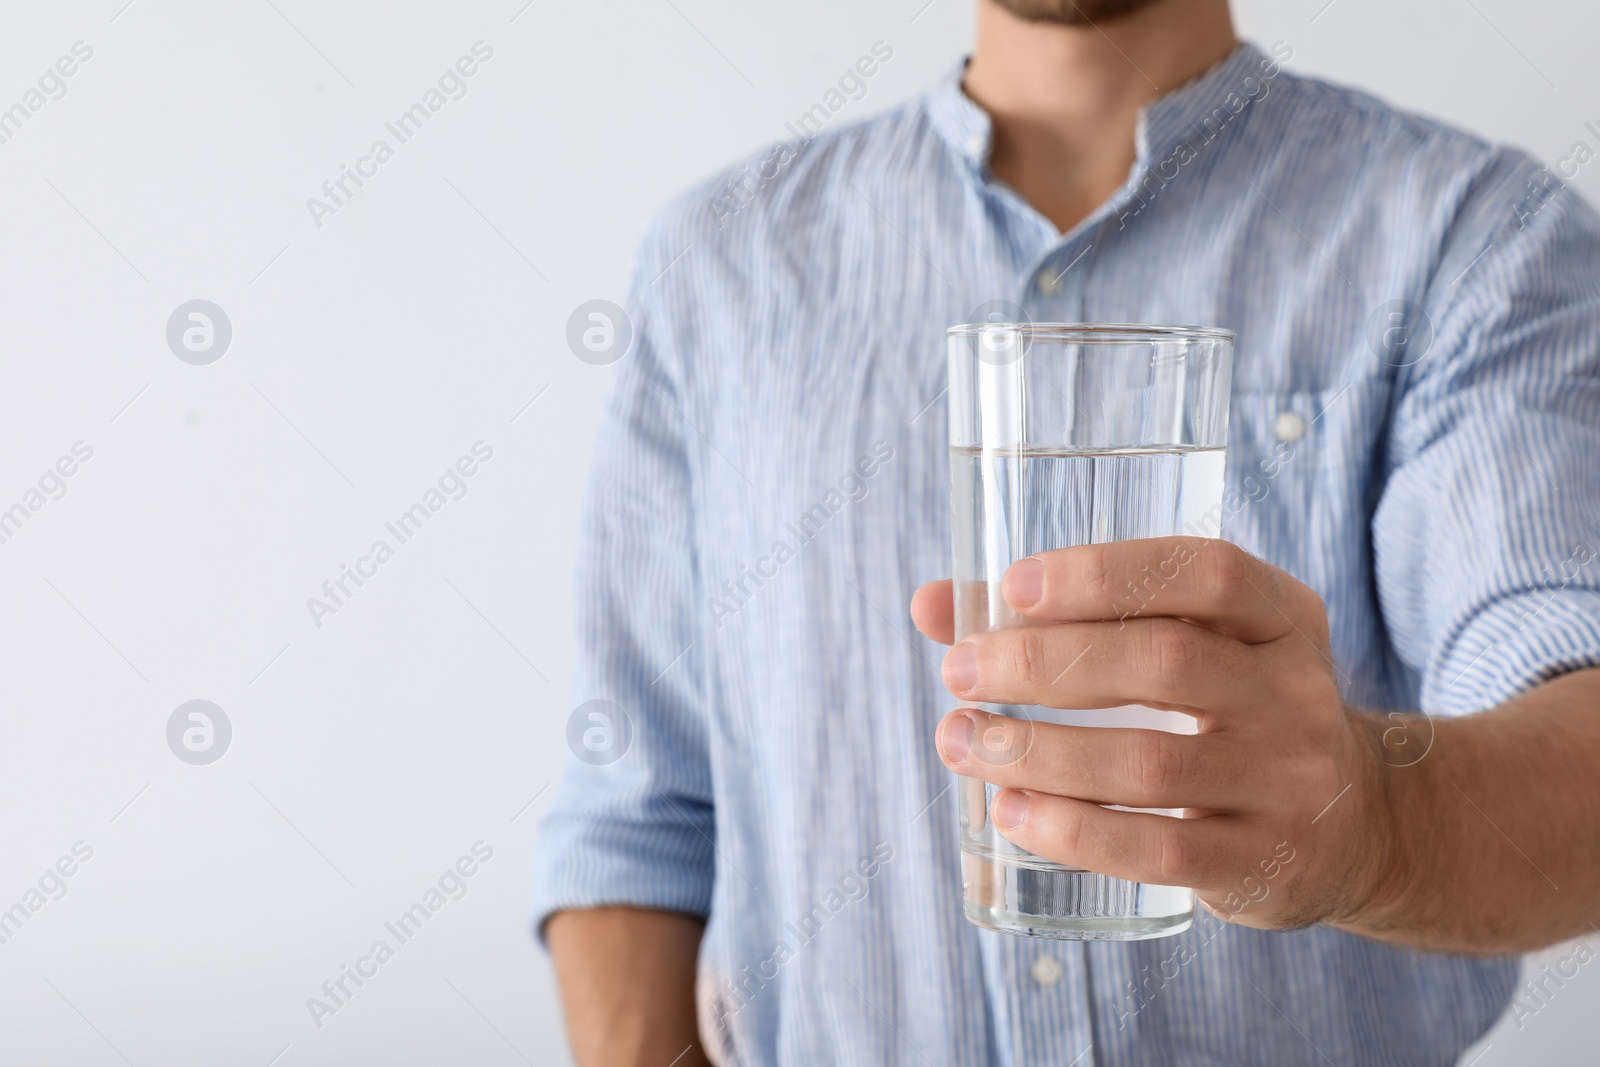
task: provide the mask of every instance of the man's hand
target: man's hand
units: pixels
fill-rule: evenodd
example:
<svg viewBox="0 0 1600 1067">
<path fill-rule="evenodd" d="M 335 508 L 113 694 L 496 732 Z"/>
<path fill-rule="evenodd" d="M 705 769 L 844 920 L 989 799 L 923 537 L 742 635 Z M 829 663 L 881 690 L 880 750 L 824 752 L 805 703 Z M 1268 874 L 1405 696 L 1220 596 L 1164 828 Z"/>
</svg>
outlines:
<svg viewBox="0 0 1600 1067">
<path fill-rule="evenodd" d="M 1370 906 L 1390 875 L 1381 724 L 1343 706 L 1336 686 L 1324 604 L 1309 587 L 1225 541 L 1162 537 L 1051 551 L 1017 562 L 1003 577 L 1004 600 L 1031 625 L 968 637 L 947 654 L 942 673 L 950 691 L 967 701 L 1099 710 L 1133 704 L 1192 715 L 1199 725 L 1193 736 L 1148 730 L 1019 723 L 969 708 L 948 715 L 937 732 L 940 753 L 951 770 L 1005 787 L 994 798 L 990 816 L 1006 839 L 1045 858 L 1136 881 L 1194 887 L 1205 906 L 1229 921 L 1264 929 L 1351 919 Z M 912 614 L 921 632 L 946 644 L 954 640 L 951 584 L 928 583 L 913 597 Z M 1185 818 L 1112 810 L 1101 805 L 1187 809 Z"/>
</svg>

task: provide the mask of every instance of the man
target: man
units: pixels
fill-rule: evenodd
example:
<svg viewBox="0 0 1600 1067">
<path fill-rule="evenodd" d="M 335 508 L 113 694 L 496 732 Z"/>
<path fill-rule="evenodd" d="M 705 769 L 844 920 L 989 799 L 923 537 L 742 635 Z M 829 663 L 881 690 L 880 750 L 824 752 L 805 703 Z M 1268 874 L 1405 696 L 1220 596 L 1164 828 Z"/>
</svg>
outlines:
<svg viewBox="0 0 1600 1067">
<path fill-rule="evenodd" d="M 1267 54 L 1235 40 L 1225 0 L 983 0 L 972 60 L 911 106 L 814 137 L 732 213 L 716 209 L 725 174 L 669 206 L 643 239 L 630 306 L 637 337 L 612 386 L 579 551 L 579 700 L 612 700 L 632 724 L 627 755 L 601 767 L 575 761 L 544 826 L 534 912 L 557 962 L 577 1061 L 587 1064 L 1450 1064 L 1502 1014 L 1519 979 L 1514 954 L 1592 931 L 1600 910 L 1600 565 L 1600 218 L 1527 158 L 1281 69 L 1288 46 Z M 974 638 L 939 659 L 951 622 L 949 571 L 943 329 L 997 304 L 1035 321 L 1198 323 L 1237 330 L 1223 542 L 1185 538 L 1194 560 L 1130 618 L 1128 590 L 1177 547 L 1171 539 L 1044 553 L 1005 576 L 1006 599 L 1043 626 Z M 1041 941 L 979 930 L 962 917 L 951 770 L 1003 785 L 994 816 L 1011 840 L 1044 856 L 1124 877 L 1194 886 L 1208 910 L 1181 936 L 1128 944 Z M 1081 707 L 1145 703 L 1195 714 L 1195 736 L 1042 727 L 1013 764 L 970 756 L 986 717 L 949 708 L 958 699 Z M 1108 809 L 1112 805 L 1186 807 L 1183 821 Z"/>
</svg>

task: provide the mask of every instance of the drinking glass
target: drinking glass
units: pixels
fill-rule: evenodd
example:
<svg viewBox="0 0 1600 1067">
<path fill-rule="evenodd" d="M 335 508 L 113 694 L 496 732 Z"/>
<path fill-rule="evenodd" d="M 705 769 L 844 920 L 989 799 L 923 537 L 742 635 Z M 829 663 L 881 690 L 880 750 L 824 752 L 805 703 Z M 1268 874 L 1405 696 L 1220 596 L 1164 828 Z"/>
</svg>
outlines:
<svg viewBox="0 0 1600 1067">
<path fill-rule="evenodd" d="M 1220 533 L 1233 333 L 1220 328 L 1118 324 L 976 323 L 948 329 L 955 637 L 1039 623 L 1012 612 L 1001 595 L 1001 579 L 1011 563 L 1041 551 L 1123 540 L 1183 534 L 1213 538 Z M 975 924 L 1015 934 L 1073 940 L 1137 940 L 1179 933 L 1192 923 L 1195 899 L 1192 889 L 1129 881 L 1046 860 L 1010 843 L 993 826 L 988 813 L 996 788 L 975 777 L 958 779 L 965 915 Z M 1133 706 L 1087 711 L 982 703 L 980 709 L 1009 717 L 1001 726 L 977 731 L 969 758 L 1001 766 L 1022 758 L 1034 738 L 1034 723 L 1130 727 L 1193 734 L 1196 720 L 1184 714 Z M 1134 618 L 1155 601 L 1180 564 L 1159 565 L 1105 606 L 1107 620 Z M 1070 665 L 1056 684 L 1071 689 Z M 1180 809 L 1156 813 L 1181 818 Z"/>
</svg>

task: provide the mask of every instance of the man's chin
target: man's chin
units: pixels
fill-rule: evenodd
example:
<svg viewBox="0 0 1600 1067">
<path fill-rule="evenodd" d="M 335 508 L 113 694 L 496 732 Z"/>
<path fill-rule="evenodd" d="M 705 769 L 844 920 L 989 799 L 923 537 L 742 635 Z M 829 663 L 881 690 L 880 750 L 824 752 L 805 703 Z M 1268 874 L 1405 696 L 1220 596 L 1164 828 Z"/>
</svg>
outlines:
<svg viewBox="0 0 1600 1067">
<path fill-rule="evenodd" d="M 1158 0 L 991 0 L 1000 8 L 1026 21 L 1078 26 L 1104 23 L 1119 19 L 1160 1 Z"/>
</svg>

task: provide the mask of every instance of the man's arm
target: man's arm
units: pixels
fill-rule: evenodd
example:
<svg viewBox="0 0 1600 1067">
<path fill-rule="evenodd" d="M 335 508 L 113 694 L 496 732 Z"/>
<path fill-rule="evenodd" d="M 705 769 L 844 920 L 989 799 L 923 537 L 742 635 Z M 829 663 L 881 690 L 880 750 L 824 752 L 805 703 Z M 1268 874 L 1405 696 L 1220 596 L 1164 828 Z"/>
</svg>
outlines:
<svg viewBox="0 0 1600 1067">
<path fill-rule="evenodd" d="M 1531 951 L 1569 937 L 1597 932 L 1600 915 L 1600 669 L 1588 669 L 1558 677 L 1486 713 L 1455 719 L 1411 720 L 1405 727 L 1409 743 L 1433 743 L 1427 755 L 1412 766 L 1385 766 L 1379 780 L 1389 837 L 1388 861 L 1371 899 L 1341 927 L 1373 938 L 1446 951 L 1483 953 Z"/>
<path fill-rule="evenodd" d="M 701 921 L 710 910 L 714 886 L 716 828 L 703 664 L 705 619 L 694 533 L 693 408 L 675 343 L 675 310 L 694 306 L 695 283 L 665 270 L 681 253 L 679 211 L 656 217 L 641 242 L 630 285 L 626 319 L 595 311 L 590 321 L 608 323 L 607 336 L 625 349 L 611 353 L 616 363 L 596 435 L 574 565 L 575 655 L 565 742 L 571 753 L 554 800 L 541 822 L 530 919 L 554 957 L 578 1061 L 587 1065 L 638 1064 L 663 1067 L 704 1063 L 696 1041 L 693 988 Z"/>
<path fill-rule="evenodd" d="M 705 921 L 679 913 L 624 907 L 561 911 L 548 921 L 546 935 L 561 989 L 569 1039 L 577 1065 L 584 1067 L 703 1067 L 709 1065 L 698 1039 L 694 998 L 696 959 Z"/>
</svg>

